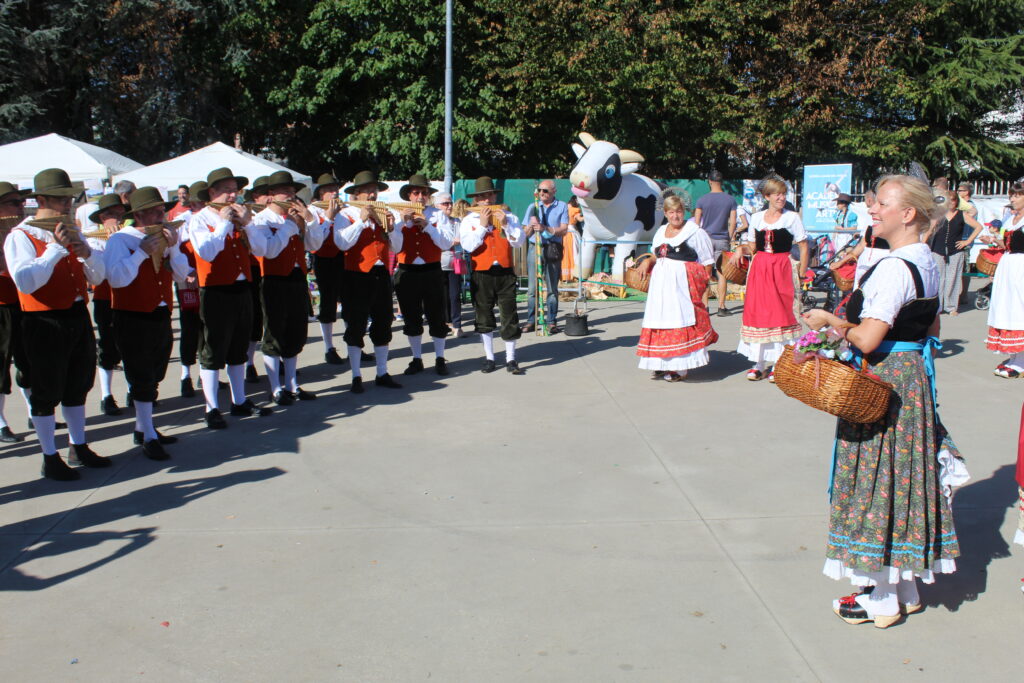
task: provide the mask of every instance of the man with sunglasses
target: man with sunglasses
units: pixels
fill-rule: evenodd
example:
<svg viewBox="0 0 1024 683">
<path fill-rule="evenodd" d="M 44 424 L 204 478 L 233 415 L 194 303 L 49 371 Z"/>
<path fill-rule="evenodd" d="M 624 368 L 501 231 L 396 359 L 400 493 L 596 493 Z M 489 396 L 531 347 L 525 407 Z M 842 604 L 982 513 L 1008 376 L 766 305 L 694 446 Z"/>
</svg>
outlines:
<svg viewBox="0 0 1024 683">
<path fill-rule="evenodd" d="M 558 308 L 558 290 L 563 252 L 563 238 L 568 230 L 568 205 L 555 197 L 555 184 L 553 180 L 544 180 L 538 185 L 537 194 L 539 201 L 529 206 L 523 218 L 523 229 L 529 240 L 530 247 L 528 259 L 529 287 L 526 324 L 522 328 L 523 332 L 533 332 L 536 328 L 536 313 L 537 273 L 534 246 L 537 240 L 542 241 L 542 269 L 547 292 L 546 303 L 546 322 L 549 334 L 557 334 L 560 330 L 556 324 Z"/>
</svg>

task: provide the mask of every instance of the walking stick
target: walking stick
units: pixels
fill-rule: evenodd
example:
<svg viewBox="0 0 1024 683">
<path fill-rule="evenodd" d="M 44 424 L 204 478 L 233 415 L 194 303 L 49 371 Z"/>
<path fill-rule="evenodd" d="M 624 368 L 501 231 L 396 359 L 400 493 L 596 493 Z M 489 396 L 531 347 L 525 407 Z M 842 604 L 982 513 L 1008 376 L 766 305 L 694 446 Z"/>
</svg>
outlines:
<svg viewBox="0 0 1024 683">
<path fill-rule="evenodd" d="M 539 336 L 548 336 L 548 330 L 546 322 L 546 288 L 543 269 L 543 240 L 542 233 L 537 233 L 535 243 L 535 269 L 536 275 L 535 298 L 535 313 L 537 324 L 534 332 Z M 541 215 L 539 196 L 535 191 L 534 209 L 538 222 Z"/>
</svg>

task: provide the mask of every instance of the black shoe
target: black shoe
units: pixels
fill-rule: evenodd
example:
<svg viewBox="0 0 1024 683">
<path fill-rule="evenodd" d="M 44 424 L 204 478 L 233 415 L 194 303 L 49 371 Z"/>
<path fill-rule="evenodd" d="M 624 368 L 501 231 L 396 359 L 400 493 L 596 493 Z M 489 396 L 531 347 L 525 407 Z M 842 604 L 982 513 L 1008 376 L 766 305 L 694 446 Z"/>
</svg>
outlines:
<svg viewBox="0 0 1024 683">
<path fill-rule="evenodd" d="M 24 437 L 13 433 L 8 426 L 0 427 L 0 442 L 11 443 L 19 442 L 23 441 Z"/>
<path fill-rule="evenodd" d="M 173 444 L 178 441 L 178 437 L 165 435 L 157 431 L 159 443 L 164 444 Z M 133 443 L 136 445 L 144 445 L 144 441 L 145 441 L 143 432 L 137 431 L 133 431 Z"/>
<path fill-rule="evenodd" d="M 445 376 L 449 375 L 450 371 L 448 370 L 446 360 L 443 358 L 436 358 L 435 363 L 435 370 L 438 375 Z"/>
<path fill-rule="evenodd" d="M 43 454 L 43 464 L 41 468 L 41 475 L 46 478 L 59 481 L 68 481 L 80 479 L 80 474 L 75 470 L 71 468 L 61 459 L 60 454 Z"/>
<path fill-rule="evenodd" d="M 190 398 L 195 397 L 196 394 L 191 377 L 189 377 L 181 380 L 181 390 L 180 395 L 185 398 Z"/>
<path fill-rule="evenodd" d="M 229 413 L 233 416 L 250 416 L 256 413 L 260 418 L 272 414 L 272 408 L 265 406 L 257 406 L 252 400 L 248 399 L 242 404 L 233 404 Z"/>
<path fill-rule="evenodd" d="M 55 429 L 65 429 L 67 426 L 67 424 L 63 422 L 55 421 Z M 30 416 L 27 421 L 27 426 L 29 430 L 34 431 L 34 424 Z"/>
<path fill-rule="evenodd" d="M 101 400 L 101 412 L 108 416 L 116 416 L 121 415 L 123 411 L 116 403 L 116 401 L 112 395 L 108 395 Z M 131 403 L 128 404 L 130 407 Z"/>
<path fill-rule="evenodd" d="M 330 348 L 325 354 L 325 363 L 333 365 L 342 365 L 346 362 L 338 354 L 335 348 Z"/>
<path fill-rule="evenodd" d="M 364 391 L 364 389 L 361 377 L 354 377 L 352 380 L 350 391 L 356 394 L 362 394 Z"/>
<path fill-rule="evenodd" d="M 422 358 L 413 358 L 406 369 L 404 370 L 403 374 L 408 376 L 416 374 L 424 370 L 424 366 Z"/>
<path fill-rule="evenodd" d="M 293 396 L 300 401 L 307 401 L 316 400 L 317 397 L 316 394 L 307 391 L 301 388 L 299 388 L 297 392 L 293 392 Z"/>
<path fill-rule="evenodd" d="M 218 409 L 212 409 L 205 414 L 205 419 L 208 429 L 223 429 L 227 427 L 227 424 Z"/>
<path fill-rule="evenodd" d="M 245 373 L 245 382 L 250 384 L 259 382 L 259 376 L 256 369 L 254 365 L 247 365 Z"/>
<path fill-rule="evenodd" d="M 508 373 L 515 375 L 522 375 L 526 373 L 519 367 L 517 362 L 513 360 L 506 363 L 506 369 Z"/>
<path fill-rule="evenodd" d="M 161 444 L 159 439 L 153 439 L 145 442 L 142 446 L 143 453 L 148 458 L 155 461 L 161 461 L 169 459 L 170 455 L 165 450 Z"/>
<path fill-rule="evenodd" d="M 72 466 L 81 466 L 93 468 L 101 468 L 108 467 L 112 464 L 111 459 L 97 455 L 87 444 L 78 445 L 72 444 L 69 447 L 68 464 Z"/>
<path fill-rule="evenodd" d="M 293 404 L 295 399 L 291 393 L 282 389 L 280 389 L 273 393 L 270 398 L 275 404 L 285 406 Z"/>
<path fill-rule="evenodd" d="M 385 373 L 385 374 L 377 376 L 374 381 L 375 385 L 379 387 L 384 387 L 398 389 L 403 387 L 393 379 L 389 374 Z"/>
<path fill-rule="evenodd" d="M 717 316 L 720 317 L 725 317 L 729 315 L 728 310 L 724 308 L 719 308 L 717 311 Z"/>
<path fill-rule="evenodd" d="M 361 353 L 361 366 L 371 365 L 375 365 L 376 361 L 375 354 L 371 353 Z"/>
<path fill-rule="evenodd" d="M 491 359 L 485 359 L 482 365 L 481 372 L 486 373 L 493 373 L 496 369 L 495 361 Z"/>
</svg>

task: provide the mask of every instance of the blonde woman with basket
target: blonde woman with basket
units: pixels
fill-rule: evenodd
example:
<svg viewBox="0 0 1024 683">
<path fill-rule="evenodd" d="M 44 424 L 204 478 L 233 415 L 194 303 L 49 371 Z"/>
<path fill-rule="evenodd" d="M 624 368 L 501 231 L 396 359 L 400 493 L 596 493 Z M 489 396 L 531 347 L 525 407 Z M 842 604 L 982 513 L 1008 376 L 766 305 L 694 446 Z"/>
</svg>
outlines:
<svg viewBox="0 0 1024 683">
<path fill-rule="evenodd" d="M 950 486 L 967 480 L 966 472 L 935 411 L 933 348 L 937 345 L 939 272 L 927 244 L 920 242 L 920 235 L 927 231 L 936 208 L 931 190 L 923 180 L 908 176 L 888 176 L 878 183 L 878 201 L 870 212 L 874 233 L 889 242 L 892 252 L 864 274 L 847 307 L 847 321 L 818 308 L 804 314 L 804 321 L 814 330 L 830 325 L 845 335 L 859 358 L 866 359 L 868 371 L 894 387 L 887 415 L 871 425 L 838 420 L 831 485 L 831 512 L 824 573 L 835 580 L 848 579 L 862 591 L 834 601 L 832 611 L 849 624 L 872 622 L 882 629 L 921 609 L 916 580 L 932 583 L 936 574 L 954 572 L 959 551 L 950 502 Z"/>
</svg>

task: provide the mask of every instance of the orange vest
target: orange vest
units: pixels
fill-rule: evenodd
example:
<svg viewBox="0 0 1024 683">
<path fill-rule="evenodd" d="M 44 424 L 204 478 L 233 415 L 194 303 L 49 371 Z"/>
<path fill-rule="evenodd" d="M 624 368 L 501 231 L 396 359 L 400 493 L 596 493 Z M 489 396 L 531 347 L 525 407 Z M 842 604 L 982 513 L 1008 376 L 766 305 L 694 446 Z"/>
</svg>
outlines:
<svg viewBox="0 0 1024 683">
<path fill-rule="evenodd" d="M 345 270 L 354 271 L 369 272 L 379 261 L 386 265 L 388 261 L 389 249 L 389 242 L 382 228 L 375 227 L 371 229 L 364 229 L 360 234 L 355 244 L 345 252 L 344 264 Z"/>
<path fill-rule="evenodd" d="M 240 274 L 244 275 L 246 279 L 251 281 L 252 277 L 249 249 L 243 241 L 244 233 L 238 229 L 234 229 L 227 232 L 224 247 L 212 262 L 206 261 L 195 251 L 196 268 L 200 287 L 224 285 L 230 285 L 237 281 Z M 213 232 L 212 226 L 208 229 Z"/>
<path fill-rule="evenodd" d="M 0 305 L 17 305 L 19 301 L 18 291 L 10 274 L 3 272 L 0 276 Z"/>
<path fill-rule="evenodd" d="M 499 238 L 497 230 L 491 230 L 485 234 L 483 242 L 471 255 L 474 269 L 482 271 L 490 269 L 496 261 L 502 268 L 513 268 L 513 251 L 510 243 L 504 236 L 504 230 Z"/>
<path fill-rule="evenodd" d="M 427 233 L 415 227 L 402 227 L 403 240 L 402 249 L 397 255 L 397 261 L 401 264 L 412 264 L 416 258 L 420 258 L 426 263 L 439 263 L 441 258 L 441 250 Z"/>
<path fill-rule="evenodd" d="M 307 272 L 303 240 L 297 235 L 292 235 L 280 255 L 274 258 L 258 257 L 262 274 L 274 276 L 287 276 L 293 271 L 297 264 L 304 274 Z M 271 229 L 276 232 L 276 228 Z"/>
<path fill-rule="evenodd" d="M 185 255 L 191 269 L 196 270 L 196 258 L 194 249 L 190 241 L 179 241 L 178 246 L 179 250 Z"/>
<path fill-rule="evenodd" d="M 49 279 L 45 284 L 30 294 L 19 291 L 18 295 L 23 312 L 32 312 L 52 310 L 65 310 L 71 308 L 77 298 L 81 298 L 84 302 L 88 302 L 87 282 L 82 264 L 74 253 L 70 252 L 56 263 Z M 38 239 L 26 231 L 22 230 L 32 243 L 36 250 L 37 257 L 41 257 L 45 251 L 48 243 Z"/>
<path fill-rule="evenodd" d="M 107 280 L 105 280 L 99 284 L 93 287 L 93 300 L 96 301 L 111 301 L 111 289 Z"/>
<path fill-rule="evenodd" d="M 148 258 L 140 264 L 136 277 L 128 286 L 119 288 L 111 288 L 112 296 L 112 309 L 145 313 L 154 312 L 162 301 L 171 311 L 172 303 L 172 276 L 169 269 L 165 264 L 159 271 L 155 273 L 151 262 Z"/>
<path fill-rule="evenodd" d="M 329 258 L 337 256 L 341 251 L 334 240 L 333 220 L 332 223 L 332 228 L 328 232 L 320 248 L 314 252 L 318 257 Z M 322 224 L 328 221 L 320 221 L 321 226 Z M 320 220 L 319 214 L 316 219 Z"/>
</svg>

